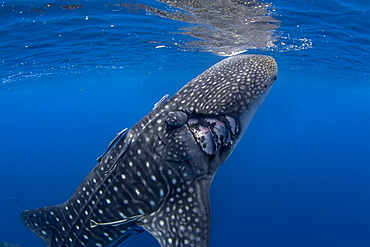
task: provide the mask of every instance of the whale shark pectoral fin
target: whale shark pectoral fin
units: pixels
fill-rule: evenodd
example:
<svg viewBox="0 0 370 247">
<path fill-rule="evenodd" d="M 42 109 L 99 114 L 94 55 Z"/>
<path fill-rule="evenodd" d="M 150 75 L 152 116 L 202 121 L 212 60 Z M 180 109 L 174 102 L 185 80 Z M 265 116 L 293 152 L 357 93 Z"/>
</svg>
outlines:
<svg viewBox="0 0 370 247">
<path fill-rule="evenodd" d="M 160 209 L 148 215 L 142 217 L 138 224 L 154 236 L 162 247 L 177 247 L 190 246 L 205 247 L 209 246 L 210 232 L 210 208 L 209 191 L 212 178 L 208 177 L 202 177 L 186 185 L 174 189 Z"/>
</svg>

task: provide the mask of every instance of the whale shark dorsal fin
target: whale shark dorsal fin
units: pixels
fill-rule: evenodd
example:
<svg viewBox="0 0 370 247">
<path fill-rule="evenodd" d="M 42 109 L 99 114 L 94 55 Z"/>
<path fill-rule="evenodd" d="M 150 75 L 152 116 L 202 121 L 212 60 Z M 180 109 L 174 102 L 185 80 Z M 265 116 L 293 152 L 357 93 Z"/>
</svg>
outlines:
<svg viewBox="0 0 370 247">
<path fill-rule="evenodd" d="M 177 192 L 172 194 L 173 196 L 168 198 L 160 209 L 152 213 L 141 218 L 139 225 L 141 226 L 155 237 L 162 247 L 202 246 L 207 246 L 210 238 L 210 208 L 209 191 L 212 178 L 210 177 L 204 177 L 193 181 L 192 183 L 173 189 Z"/>
</svg>

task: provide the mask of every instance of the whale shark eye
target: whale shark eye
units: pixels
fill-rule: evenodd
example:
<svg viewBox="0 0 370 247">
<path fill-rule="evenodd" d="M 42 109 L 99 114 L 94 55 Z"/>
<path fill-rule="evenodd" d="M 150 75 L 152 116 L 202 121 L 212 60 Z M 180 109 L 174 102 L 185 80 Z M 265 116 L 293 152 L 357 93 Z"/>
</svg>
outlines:
<svg viewBox="0 0 370 247">
<path fill-rule="evenodd" d="M 175 112 L 170 112 L 165 119 L 166 123 L 171 127 L 175 127 L 173 128 L 179 127 L 185 124 L 187 120 L 187 114 L 181 111 L 173 111 Z"/>
</svg>

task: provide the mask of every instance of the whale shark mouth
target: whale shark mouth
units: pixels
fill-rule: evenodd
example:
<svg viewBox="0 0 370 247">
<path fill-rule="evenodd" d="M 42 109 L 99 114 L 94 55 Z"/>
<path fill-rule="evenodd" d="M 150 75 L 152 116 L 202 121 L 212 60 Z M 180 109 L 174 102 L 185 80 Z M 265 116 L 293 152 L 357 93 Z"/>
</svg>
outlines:
<svg viewBox="0 0 370 247">
<path fill-rule="evenodd" d="M 212 171 L 218 167 L 213 165 L 213 161 L 219 159 L 230 152 L 233 145 L 240 135 L 241 129 L 239 121 L 229 115 L 210 115 L 194 113 L 188 114 L 182 111 L 173 111 L 168 114 L 165 120 L 168 127 L 167 131 L 157 135 L 157 141 L 154 142 L 153 147 L 156 152 L 163 160 L 176 163 L 179 168 L 182 177 L 186 182 L 190 179 L 204 175 Z"/>
<path fill-rule="evenodd" d="M 197 143 L 206 154 L 211 155 L 216 155 L 217 152 L 222 153 L 223 148 L 231 147 L 236 137 L 239 132 L 239 125 L 238 121 L 234 118 L 230 116 L 226 115 L 222 115 L 218 116 L 206 116 L 202 117 L 200 116 L 196 118 L 194 117 L 188 120 L 187 124 L 193 136 Z"/>
</svg>

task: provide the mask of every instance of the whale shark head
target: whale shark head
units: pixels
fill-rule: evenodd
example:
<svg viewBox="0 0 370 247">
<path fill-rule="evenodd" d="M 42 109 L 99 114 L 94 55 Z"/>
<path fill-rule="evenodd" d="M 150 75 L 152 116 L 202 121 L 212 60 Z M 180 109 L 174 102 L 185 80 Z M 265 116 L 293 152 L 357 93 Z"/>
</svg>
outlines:
<svg viewBox="0 0 370 247">
<path fill-rule="evenodd" d="M 214 154 L 222 145 L 231 147 L 218 161 L 222 164 L 238 143 L 253 117 L 271 89 L 273 83 L 277 78 L 277 65 L 274 59 L 270 56 L 256 55 L 240 55 L 225 59 L 210 68 L 187 84 L 175 95 L 173 100 L 180 102 L 179 106 L 179 110 L 186 112 L 190 119 L 190 129 L 199 138 L 196 138 L 204 151 Z M 221 133 L 225 137 L 218 137 Z M 210 129 L 209 133 L 206 129 Z"/>
<path fill-rule="evenodd" d="M 181 101 L 180 109 L 189 112 L 193 112 L 198 114 L 215 115 L 227 114 L 238 118 L 255 107 L 257 101 L 261 103 L 261 99 L 265 98 L 268 91 L 277 77 L 277 65 L 274 59 L 270 56 L 256 55 L 240 55 L 227 58 L 216 64 L 185 85 L 174 97 L 174 101 Z"/>
<path fill-rule="evenodd" d="M 154 109 L 129 130 L 125 129 L 112 141 L 105 152 L 98 159 L 98 163 L 82 182 L 73 195 L 64 204 L 25 211 L 21 216 L 23 223 L 32 231 L 41 238 L 48 247 L 102 246 L 117 246 L 131 235 L 146 230 L 154 236 L 162 247 L 178 247 L 187 246 L 208 247 L 210 238 L 210 216 L 209 191 L 212 180 L 217 170 L 230 155 L 244 133 L 255 113 L 265 98 L 277 76 L 277 66 L 274 58 L 258 55 L 241 55 L 225 59 L 210 68 L 188 83 L 168 100 L 157 103 Z"/>
</svg>

